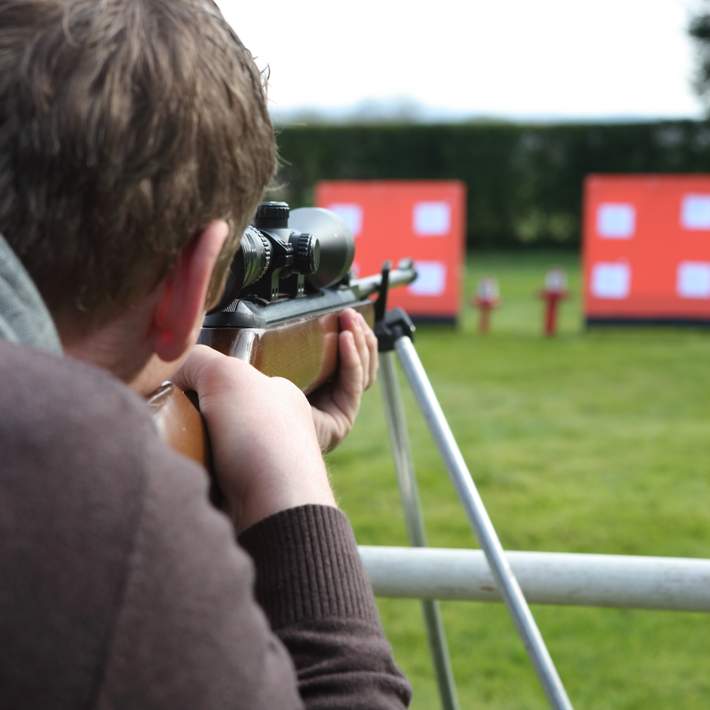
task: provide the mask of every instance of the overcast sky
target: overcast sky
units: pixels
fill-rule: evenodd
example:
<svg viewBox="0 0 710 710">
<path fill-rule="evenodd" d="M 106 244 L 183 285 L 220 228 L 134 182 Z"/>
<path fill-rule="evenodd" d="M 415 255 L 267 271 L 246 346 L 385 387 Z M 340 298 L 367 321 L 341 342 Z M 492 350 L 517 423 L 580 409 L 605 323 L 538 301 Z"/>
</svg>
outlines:
<svg viewBox="0 0 710 710">
<path fill-rule="evenodd" d="M 691 89 L 693 51 L 686 33 L 689 12 L 699 0 L 436 0 L 425 2 L 398 0 L 358 0 L 354 2 L 299 0 L 268 2 L 218 0 L 226 17 L 262 66 L 270 66 L 270 101 L 273 110 L 281 112 L 297 108 L 320 109 L 349 107 L 365 100 L 401 102 L 408 99 L 435 110 L 463 114 L 511 117 L 700 117 L 700 107 Z"/>
</svg>

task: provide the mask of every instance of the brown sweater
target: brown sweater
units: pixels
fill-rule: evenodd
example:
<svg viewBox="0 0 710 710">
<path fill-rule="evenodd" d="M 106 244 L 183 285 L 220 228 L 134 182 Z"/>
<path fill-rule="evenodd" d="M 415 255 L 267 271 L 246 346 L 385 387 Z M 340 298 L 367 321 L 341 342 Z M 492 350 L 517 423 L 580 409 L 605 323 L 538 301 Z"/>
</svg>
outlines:
<svg viewBox="0 0 710 710">
<path fill-rule="evenodd" d="M 378 622 L 372 596 L 347 519 L 336 509 L 312 506 L 285 511 L 248 529 L 240 539 L 252 558 L 235 542 L 229 521 L 209 506 L 204 472 L 168 449 L 157 437 L 145 405 L 126 388 L 101 371 L 64 358 L 0 342 L 0 449 L 2 453 L 0 501 L 0 709 L 103 708 L 192 710 L 229 708 L 249 710 L 292 708 L 403 708 L 409 701 L 409 687 L 397 669 Z"/>
</svg>

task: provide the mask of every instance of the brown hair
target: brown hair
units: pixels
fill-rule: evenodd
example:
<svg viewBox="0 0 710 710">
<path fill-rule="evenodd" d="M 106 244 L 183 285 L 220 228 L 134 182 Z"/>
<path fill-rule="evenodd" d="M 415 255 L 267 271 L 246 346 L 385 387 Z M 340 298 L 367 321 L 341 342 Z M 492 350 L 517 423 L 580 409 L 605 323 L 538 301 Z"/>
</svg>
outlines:
<svg viewBox="0 0 710 710">
<path fill-rule="evenodd" d="M 91 322 L 116 314 L 156 286 L 184 247 L 211 219 L 228 219 L 235 235 L 241 235 L 275 169 L 275 148 L 262 79 L 252 57 L 227 24 L 211 0 L 1 0 L 0 5 L 0 229 L 30 273 L 55 317 Z M 211 297 L 221 277 L 216 271 Z"/>
</svg>

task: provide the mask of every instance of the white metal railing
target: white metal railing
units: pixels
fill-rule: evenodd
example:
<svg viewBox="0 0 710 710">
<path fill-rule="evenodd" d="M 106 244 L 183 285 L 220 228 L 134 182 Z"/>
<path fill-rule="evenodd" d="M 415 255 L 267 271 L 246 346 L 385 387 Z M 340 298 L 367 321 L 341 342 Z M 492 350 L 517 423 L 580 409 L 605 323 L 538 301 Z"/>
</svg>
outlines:
<svg viewBox="0 0 710 710">
<path fill-rule="evenodd" d="M 510 551 L 505 554 L 528 602 L 546 604 L 691 611 L 710 611 L 710 560 L 685 558 Z M 360 546 L 360 553 L 376 594 L 387 597 L 451 600 L 502 601 L 484 553 L 477 550 L 366 546 Z"/>
</svg>

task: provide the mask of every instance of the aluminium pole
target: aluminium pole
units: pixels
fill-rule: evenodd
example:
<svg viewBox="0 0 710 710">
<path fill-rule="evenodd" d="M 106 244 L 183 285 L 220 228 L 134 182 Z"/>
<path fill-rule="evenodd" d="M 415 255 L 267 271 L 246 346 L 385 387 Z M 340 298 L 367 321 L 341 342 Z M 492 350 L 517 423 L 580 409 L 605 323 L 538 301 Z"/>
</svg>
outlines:
<svg viewBox="0 0 710 710">
<path fill-rule="evenodd" d="M 525 596 L 529 603 L 617 608 L 710 612 L 710 559 L 518 551 L 507 550 L 505 554 Z M 382 597 L 472 600 L 483 602 L 502 601 L 484 553 L 480 550 L 465 549 L 359 546 L 360 554 L 377 595 Z"/>
<path fill-rule="evenodd" d="M 502 595 L 539 677 L 549 701 L 555 710 L 571 710 L 572 706 L 555 666 L 503 550 L 502 546 L 454 437 L 410 337 L 402 333 L 393 343 L 404 371 L 445 463 Z"/>
<path fill-rule="evenodd" d="M 408 435 L 404 410 L 401 399 L 399 386 L 393 360 L 394 354 L 390 351 L 381 353 L 381 370 L 385 410 L 400 494 L 405 515 L 406 525 L 411 545 L 420 548 L 427 547 L 426 537 Z M 421 603 L 442 706 L 446 710 L 458 710 L 459 706 L 449 656 L 445 633 L 437 600 L 425 599 Z"/>
</svg>

